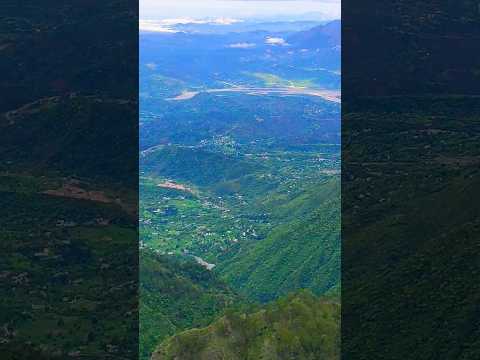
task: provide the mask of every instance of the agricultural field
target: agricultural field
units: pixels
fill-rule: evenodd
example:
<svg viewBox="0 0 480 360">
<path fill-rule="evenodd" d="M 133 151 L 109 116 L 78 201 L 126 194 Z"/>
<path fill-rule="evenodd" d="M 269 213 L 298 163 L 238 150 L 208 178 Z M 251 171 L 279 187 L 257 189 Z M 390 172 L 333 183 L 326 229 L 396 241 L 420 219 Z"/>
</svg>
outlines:
<svg viewBox="0 0 480 360">
<path fill-rule="evenodd" d="M 263 239 L 274 226 L 284 221 L 285 215 L 281 210 L 281 205 L 294 199 L 299 204 L 303 194 L 323 180 L 338 177 L 339 171 L 339 159 L 338 146 L 326 145 L 303 150 L 250 153 L 241 156 L 242 162 L 260 164 L 255 170 L 243 173 L 238 177 L 219 180 L 211 185 L 195 185 L 196 174 L 184 174 L 179 178 L 165 178 L 150 174 L 149 168 L 145 168 L 140 180 L 140 195 L 142 200 L 140 210 L 140 225 L 142 246 L 146 246 L 165 254 L 179 254 L 184 253 L 203 258 L 208 262 L 215 263 L 235 252 L 240 243 Z M 192 157 L 195 149 L 190 149 Z"/>
</svg>

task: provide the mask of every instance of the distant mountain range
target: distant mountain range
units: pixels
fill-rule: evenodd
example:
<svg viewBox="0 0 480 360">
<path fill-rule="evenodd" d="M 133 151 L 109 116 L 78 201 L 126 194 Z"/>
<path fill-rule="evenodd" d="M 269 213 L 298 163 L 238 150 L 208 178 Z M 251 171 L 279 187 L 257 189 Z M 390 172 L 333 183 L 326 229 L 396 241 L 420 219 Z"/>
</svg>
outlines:
<svg viewBox="0 0 480 360">
<path fill-rule="evenodd" d="M 147 101 L 162 94 L 164 99 L 174 97 L 185 91 L 198 89 L 226 87 L 232 85 L 289 85 L 328 89 L 340 89 L 341 40 L 340 21 L 334 21 L 326 24 L 312 23 L 296 23 L 295 28 L 284 29 L 281 23 L 270 24 L 268 28 L 262 28 L 257 24 L 247 31 L 227 32 L 221 30 L 210 32 L 141 32 L 140 37 L 140 72 L 141 82 L 140 97 Z M 243 24 L 235 24 L 226 26 L 198 24 L 181 26 L 224 28 L 233 29 L 234 26 L 246 26 Z M 255 74 L 267 75 L 262 83 Z"/>
<path fill-rule="evenodd" d="M 265 31 L 299 31 L 306 30 L 313 27 L 335 21 L 319 14 L 307 14 L 304 16 L 295 16 L 294 20 L 291 16 L 277 16 L 269 18 L 247 19 L 226 17 L 212 18 L 192 18 L 188 17 L 156 19 L 141 19 L 139 26 L 140 32 L 183 32 L 206 33 L 218 33 L 247 32 L 260 30 Z"/>
<path fill-rule="evenodd" d="M 298 32 L 288 37 L 288 42 L 293 45 L 297 47 L 308 48 L 316 48 L 328 46 L 333 47 L 341 47 L 341 22 L 338 20 L 327 23 L 324 25 L 320 25 L 310 29 L 303 31 Z"/>
</svg>

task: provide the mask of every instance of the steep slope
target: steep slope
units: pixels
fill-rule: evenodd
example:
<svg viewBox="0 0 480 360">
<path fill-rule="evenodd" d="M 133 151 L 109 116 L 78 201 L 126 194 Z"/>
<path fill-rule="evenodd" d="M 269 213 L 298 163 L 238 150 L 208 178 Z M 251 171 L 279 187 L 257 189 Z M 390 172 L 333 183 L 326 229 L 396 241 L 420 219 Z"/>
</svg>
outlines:
<svg viewBox="0 0 480 360">
<path fill-rule="evenodd" d="M 338 304 L 316 298 L 306 291 L 280 300 L 256 312 L 248 313 L 229 312 L 223 317 L 206 328 L 189 330 L 166 340 L 152 356 L 152 360 L 213 360 L 217 359 L 242 360 L 288 360 L 292 359 L 305 360 L 323 359 L 328 360 L 340 359 L 340 308 Z"/>
<path fill-rule="evenodd" d="M 248 243 L 233 257 L 219 266 L 217 270 L 223 275 L 228 282 L 245 294 L 259 301 L 266 302 L 297 289 L 310 288 L 317 294 L 334 293 L 338 292 L 340 273 L 340 187 L 339 179 L 337 178 L 320 185 L 317 190 L 322 196 L 308 195 L 302 194 L 300 201 L 293 199 L 290 204 L 286 204 L 276 209 L 277 213 L 285 217 L 289 220 L 281 225 L 276 226 L 265 239 Z M 308 199 L 319 200 L 312 210 L 312 203 L 308 204 Z"/>
<path fill-rule="evenodd" d="M 191 260 L 157 255 L 148 249 L 142 249 L 140 255 L 140 277 L 141 281 L 140 294 L 140 359 L 148 359 L 153 350 L 166 336 L 170 336 L 182 330 L 193 327 L 206 326 L 227 307 L 241 300 L 222 282 L 216 278 L 213 274 Z"/>
</svg>

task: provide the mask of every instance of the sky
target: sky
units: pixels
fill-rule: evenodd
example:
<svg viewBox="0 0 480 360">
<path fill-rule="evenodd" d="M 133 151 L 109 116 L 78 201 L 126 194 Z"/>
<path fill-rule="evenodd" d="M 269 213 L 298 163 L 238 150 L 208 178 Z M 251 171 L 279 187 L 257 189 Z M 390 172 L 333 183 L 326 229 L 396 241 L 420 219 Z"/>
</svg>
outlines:
<svg viewBox="0 0 480 360">
<path fill-rule="evenodd" d="M 340 18 L 340 0 L 230 0 L 140 0 L 140 19 L 147 20 L 156 20 L 182 18 L 190 18 L 194 19 L 213 18 L 248 19 L 272 19 L 277 18 L 291 20 L 295 20 L 296 18 L 314 20 L 328 20 Z"/>
</svg>

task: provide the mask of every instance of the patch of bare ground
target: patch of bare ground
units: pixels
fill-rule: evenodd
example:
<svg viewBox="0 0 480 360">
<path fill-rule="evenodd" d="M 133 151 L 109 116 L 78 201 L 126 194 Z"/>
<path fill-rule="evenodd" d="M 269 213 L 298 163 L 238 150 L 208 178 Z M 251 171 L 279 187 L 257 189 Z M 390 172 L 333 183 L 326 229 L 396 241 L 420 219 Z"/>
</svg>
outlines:
<svg viewBox="0 0 480 360">
<path fill-rule="evenodd" d="M 136 217 L 138 214 L 138 208 L 136 204 L 125 202 L 117 197 L 114 198 L 108 195 L 104 191 L 96 190 L 88 190 L 82 187 L 82 183 L 75 180 L 70 180 L 62 185 L 60 188 L 42 191 L 41 193 L 51 196 L 62 197 L 74 199 L 83 200 L 107 204 L 114 204 L 118 206 L 131 216 Z"/>
<path fill-rule="evenodd" d="M 86 190 L 80 187 L 79 184 L 72 182 L 61 185 L 63 186 L 61 188 L 43 191 L 42 193 L 47 195 L 63 197 L 85 200 L 104 203 L 111 203 L 116 202 L 104 194 L 106 193 L 100 191 L 90 190 Z"/>
<path fill-rule="evenodd" d="M 162 188 L 174 189 L 177 190 L 193 193 L 194 191 L 190 188 L 184 185 L 176 183 L 170 181 L 166 181 L 157 185 L 158 186 Z"/>
</svg>

